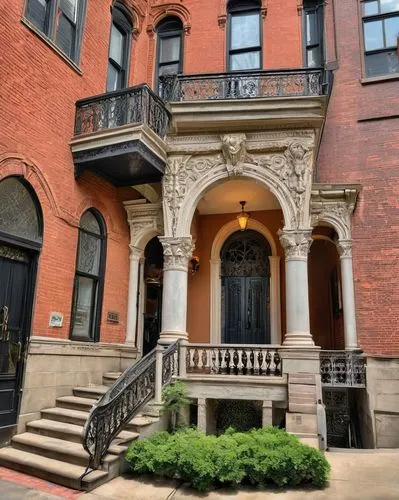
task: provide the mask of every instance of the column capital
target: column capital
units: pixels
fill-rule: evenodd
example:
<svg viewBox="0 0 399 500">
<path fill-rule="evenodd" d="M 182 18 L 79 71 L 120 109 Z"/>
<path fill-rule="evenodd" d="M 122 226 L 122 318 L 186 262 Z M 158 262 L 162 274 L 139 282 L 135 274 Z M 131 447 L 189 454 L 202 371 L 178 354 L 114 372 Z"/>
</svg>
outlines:
<svg viewBox="0 0 399 500">
<path fill-rule="evenodd" d="M 164 271 L 175 270 L 187 271 L 188 267 L 188 263 L 192 256 L 195 246 L 191 236 L 187 237 L 181 237 L 177 238 L 171 237 L 158 237 L 164 249 Z"/>
<path fill-rule="evenodd" d="M 129 257 L 131 260 L 135 260 L 139 261 L 142 258 L 144 251 L 143 249 L 136 247 L 133 245 L 129 245 Z"/>
<path fill-rule="evenodd" d="M 352 240 L 338 240 L 337 245 L 337 249 L 341 259 L 346 258 L 352 258 Z"/>
<path fill-rule="evenodd" d="M 280 242 L 285 252 L 285 256 L 286 260 L 306 260 L 313 240 L 311 236 L 312 232 L 310 228 L 309 230 L 279 230 L 278 234 L 279 236 Z"/>
</svg>

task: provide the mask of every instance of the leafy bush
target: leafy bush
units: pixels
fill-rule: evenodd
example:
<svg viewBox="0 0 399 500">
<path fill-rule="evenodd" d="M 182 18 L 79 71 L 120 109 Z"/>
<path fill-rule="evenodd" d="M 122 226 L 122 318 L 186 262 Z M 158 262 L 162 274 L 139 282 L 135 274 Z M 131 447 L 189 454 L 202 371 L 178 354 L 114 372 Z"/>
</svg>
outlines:
<svg viewBox="0 0 399 500">
<path fill-rule="evenodd" d="M 245 433 L 236 432 L 230 428 L 222 436 L 207 436 L 194 429 L 184 429 L 172 434 L 165 432 L 156 433 L 146 440 L 135 441 L 130 445 L 126 458 L 134 472 L 141 474 L 153 474 L 170 478 L 178 478 L 189 483 L 198 490 L 207 490 L 216 485 L 238 485 L 242 483 L 250 483 L 256 485 L 296 486 L 302 484 L 311 484 L 318 487 L 323 486 L 328 479 L 330 467 L 324 455 L 317 450 L 301 443 L 296 437 L 274 427 L 267 427 L 262 429 L 255 429 Z"/>
</svg>

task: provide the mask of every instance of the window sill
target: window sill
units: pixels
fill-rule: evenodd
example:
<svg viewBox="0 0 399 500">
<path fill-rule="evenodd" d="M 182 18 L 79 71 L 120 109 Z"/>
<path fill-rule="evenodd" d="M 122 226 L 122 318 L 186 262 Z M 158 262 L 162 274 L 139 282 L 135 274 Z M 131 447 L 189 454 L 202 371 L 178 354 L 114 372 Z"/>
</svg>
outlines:
<svg viewBox="0 0 399 500">
<path fill-rule="evenodd" d="M 67 56 L 57 47 L 53 41 L 44 34 L 35 26 L 31 22 L 25 18 L 21 18 L 21 23 L 24 25 L 37 36 L 46 44 L 60 57 L 78 74 L 81 76 L 83 75 L 83 72 L 77 64 L 71 59 Z"/>
<path fill-rule="evenodd" d="M 362 79 L 360 81 L 362 85 L 367 84 L 377 83 L 395 80 L 399 80 L 399 73 L 395 73 L 388 75 L 384 75 L 373 77 L 360 78 Z"/>
</svg>

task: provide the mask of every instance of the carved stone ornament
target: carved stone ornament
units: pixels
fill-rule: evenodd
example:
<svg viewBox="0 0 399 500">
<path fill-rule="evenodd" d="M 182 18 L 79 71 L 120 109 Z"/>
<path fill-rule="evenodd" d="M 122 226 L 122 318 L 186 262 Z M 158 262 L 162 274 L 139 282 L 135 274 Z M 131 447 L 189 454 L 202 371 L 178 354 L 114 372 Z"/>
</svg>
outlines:
<svg viewBox="0 0 399 500">
<path fill-rule="evenodd" d="M 287 260 L 291 259 L 296 260 L 306 260 L 312 243 L 311 230 L 306 231 L 279 231 L 280 242 L 285 252 L 286 261 Z"/>
<path fill-rule="evenodd" d="M 192 256 L 193 251 L 195 247 L 194 243 L 191 237 L 174 238 L 166 237 L 159 237 L 164 250 L 164 270 L 178 270 L 187 271 L 188 267 L 188 263 Z"/>
<path fill-rule="evenodd" d="M 136 247 L 132 245 L 129 245 L 129 256 L 131 260 L 140 260 L 144 253 L 144 250 L 140 248 Z"/>
<path fill-rule="evenodd" d="M 337 249 L 339 254 L 341 258 L 352 258 L 352 240 L 339 240 L 337 243 Z"/>
<path fill-rule="evenodd" d="M 151 204 L 147 203 L 139 204 L 132 204 L 129 202 L 124 203 L 127 214 L 127 217 L 130 228 L 130 246 L 140 248 L 147 243 L 147 235 L 163 234 L 163 225 L 162 208 L 161 204 Z"/>
<path fill-rule="evenodd" d="M 221 136 L 223 157 L 226 163 L 227 170 L 229 175 L 243 175 L 244 166 L 243 163 L 246 162 L 250 163 L 254 160 L 247 154 L 246 147 L 246 135 L 242 133 L 240 134 L 230 134 Z"/>
</svg>

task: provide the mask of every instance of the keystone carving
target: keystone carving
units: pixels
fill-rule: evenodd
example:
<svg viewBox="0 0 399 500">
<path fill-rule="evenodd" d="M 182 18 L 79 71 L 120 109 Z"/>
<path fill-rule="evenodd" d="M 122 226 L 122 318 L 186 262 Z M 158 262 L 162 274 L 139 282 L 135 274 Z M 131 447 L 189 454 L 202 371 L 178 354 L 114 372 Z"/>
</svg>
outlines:
<svg viewBox="0 0 399 500">
<path fill-rule="evenodd" d="M 286 260 L 293 259 L 297 260 L 300 259 L 306 260 L 312 243 L 311 230 L 307 231 L 279 231 L 280 242 L 285 252 Z"/>
<path fill-rule="evenodd" d="M 187 271 L 188 267 L 188 263 L 192 256 L 195 245 L 191 237 L 174 238 L 166 237 L 159 237 L 160 240 L 163 246 L 164 252 L 164 271 L 173 269 L 178 270 Z"/>
<path fill-rule="evenodd" d="M 247 154 L 246 147 L 246 135 L 242 133 L 240 134 L 221 135 L 222 147 L 222 154 L 226 164 L 227 171 L 229 176 L 234 175 L 242 175 L 244 170 L 243 162 L 253 163 L 254 160 Z"/>
</svg>

